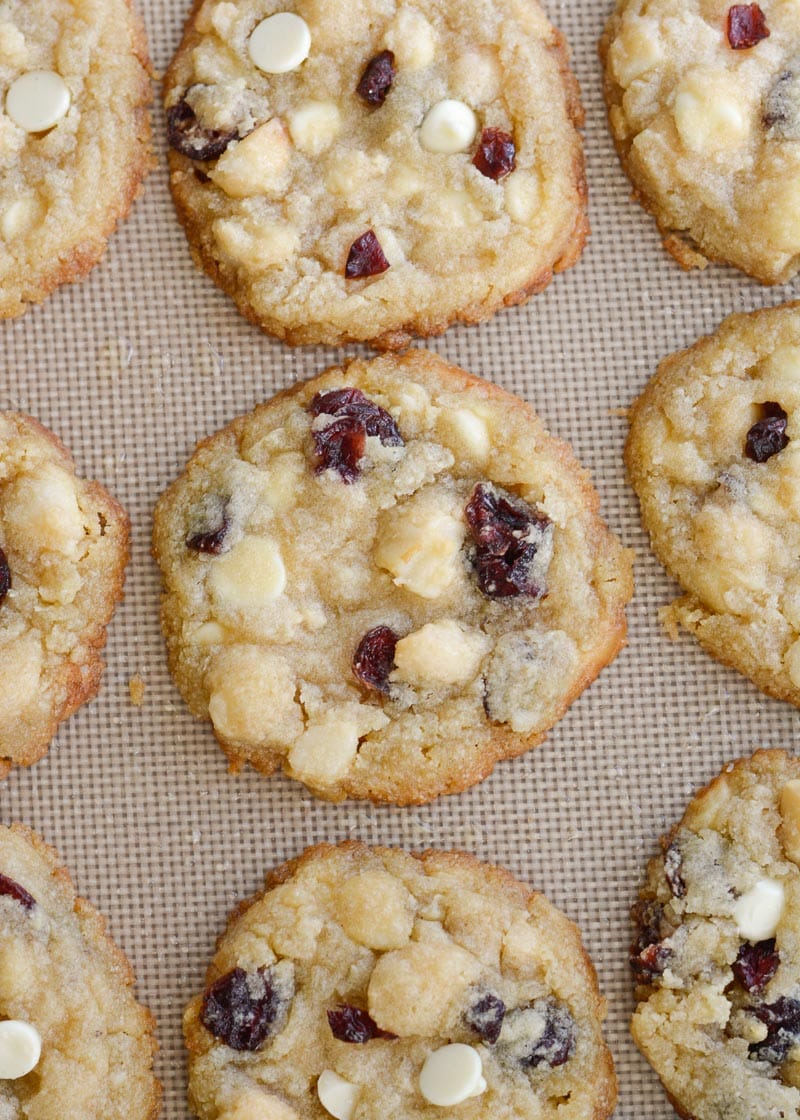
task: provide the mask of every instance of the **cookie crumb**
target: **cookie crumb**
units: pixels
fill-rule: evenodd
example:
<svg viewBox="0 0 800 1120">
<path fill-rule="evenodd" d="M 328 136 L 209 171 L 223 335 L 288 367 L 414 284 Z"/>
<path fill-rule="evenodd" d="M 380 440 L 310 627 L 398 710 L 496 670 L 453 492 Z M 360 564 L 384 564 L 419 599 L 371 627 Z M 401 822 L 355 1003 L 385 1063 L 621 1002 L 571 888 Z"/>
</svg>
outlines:
<svg viewBox="0 0 800 1120">
<path fill-rule="evenodd" d="M 145 687 L 145 683 L 141 675 L 137 673 L 129 679 L 129 686 L 130 700 L 132 705 L 136 707 L 141 707 L 144 701 Z"/>
</svg>

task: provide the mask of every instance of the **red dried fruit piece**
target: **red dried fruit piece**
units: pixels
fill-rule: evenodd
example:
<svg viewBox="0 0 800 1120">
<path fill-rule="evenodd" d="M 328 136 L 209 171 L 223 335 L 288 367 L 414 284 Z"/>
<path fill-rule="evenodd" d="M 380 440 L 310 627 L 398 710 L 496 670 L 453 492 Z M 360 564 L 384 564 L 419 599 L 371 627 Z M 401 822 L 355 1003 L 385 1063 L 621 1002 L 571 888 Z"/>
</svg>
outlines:
<svg viewBox="0 0 800 1120">
<path fill-rule="evenodd" d="M 545 1064 L 553 1068 L 563 1065 L 574 1053 L 576 1041 L 576 1024 L 569 1010 L 563 1005 L 551 998 L 535 1000 L 530 1006 L 545 1019 L 545 1027 L 541 1034 L 517 1051 L 517 1059 L 524 1068 L 534 1068 Z"/>
<path fill-rule="evenodd" d="M 729 10 L 727 20 L 727 35 L 730 46 L 736 50 L 749 49 L 770 35 L 764 13 L 757 3 L 733 5 Z"/>
<path fill-rule="evenodd" d="M 0 896 L 8 896 L 12 898 L 22 906 L 26 910 L 32 910 L 36 905 L 36 900 L 19 884 L 11 878 L 3 874 L 0 874 Z"/>
<path fill-rule="evenodd" d="M 388 678 L 395 666 L 394 659 L 398 637 L 390 627 L 382 625 L 370 630 L 363 636 L 356 649 L 352 663 L 352 670 L 355 677 L 365 686 L 385 694 L 389 694 L 390 688 Z"/>
<path fill-rule="evenodd" d="M 525 595 L 538 600 L 546 594 L 544 582 L 534 574 L 534 563 L 551 523 L 549 518 L 538 514 L 524 502 L 490 485 L 477 484 L 465 509 L 465 516 L 476 547 L 474 561 L 480 589 L 487 597 L 497 598 Z"/>
<path fill-rule="evenodd" d="M 368 230 L 354 241 L 350 248 L 345 269 L 345 276 L 349 279 L 368 278 L 382 273 L 389 269 L 390 265 L 376 236 L 373 231 Z"/>
<path fill-rule="evenodd" d="M 200 1020 L 209 1031 L 228 1046 L 238 1051 L 254 1051 L 260 1048 L 269 1036 L 275 1032 L 285 1018 L 288 1008 L 288 1001 L 273 981 L 271 968 L 263 967 L 249 973 L 237 967 L 212 984 L 203 997 Z"/>
<path fill-rule="evenodd" d="M 483 129 L 477 150 L 472 162 L 483 175 L 496 181 L 512 172 L 516 166 L 516 148 L 512 136 L 499 128 L 490 127 Z"/>
<path fill-rule="evenodd" d="M 780 1064 L 785 1060 L 789 1053 L 800 1041 L 800 1001 L 787 997 L 782 997 L 772 1004 L 758 1006 L 749 1010 L 768 1028 L 767 1037 L 762 1041 L 750 1044 L 749 1053 L 761 1060 L 768 1061 L 774 1064 Z"/>
<path fill-rule="evenodd" d="M 633 907 L 632 914 L 636 928 L 636 934 L 630 950 L 629 964 L 637 979 L 643 983 L 650 983 L 662 973 L 672 955 L 672 950 L 662 942 L 666 932 L 663 919 L 663 906 L 654 900 L 642 900 Z"/>
<path fill-rule="evenodd" d="M 781 451 L 788 445 L 789 439 L 786 433 L 788 417 L 785 411 L 775 402 L 766 402 L 762 407 L 765 415 L 750 428 L 746 437 L 745 455 L 756 463 L 762 463 Z"/>
<path fill-rule="evenodd" d="M 404 441 L 392 416 L 372 401 L 359 389 L 348 387 L 315 395 L 308 407 L 313 416 L 326 415 L 336 417 L 329 425 L 312 432 L 318 460 L 317 473 L 330 469 L 336 470 L 344 482 L 351 483 L 360 475 L 360 463 L 365 451 L 367 436 L 378 437 L 382 444 L 389 446 L 404 446 Z"/>
<path fill-rule="evenodd" d="M 226 537 L 230 527 L 230 523 L 226 515 L 223 515 L 221 522 L 212 528 L 205 528 L 188 536 L 186 540 L 186 546 L 195 551 L 207 554 L 218 555 L 223 551 Z"/>
<path fill-rule="evenodd" d="M 774 938 L 754 943 L 745 942 L 741 946 L 736 960 L 731 967 L 734 975 L 741 985 L 750 993 L 759 994 L 773 977 L 780 963 L 780 957 L 775 948 L 776 942 Z"/>
<path fill-rule="evenodd" d="M 348 1043 L 362 1044 L 376 1038 L 389 1039 L 394 1039 L 398 1036 L 381 1030 L 366 1011 L 350 1005 L 340 1005 L 327 1011 L 327 1017 L 330 1028 L 335 1038 Z"/>
<path fill-rule="evenodd" d="M 2 603 L 11 587 L 11 574 L 10 569 L 5 552 L 0 547 L 0 603 Z"/>
<path fill-rule="evenodd" d="M 238 130 L 223 131 L 203 128 L 194 111 L 184 98 L 167 110 L 167 132 L 169 144 L 177 151 L 190 159 L 206 161 L 217 159 L 239 135 Z"/>
<path fill-rule="evenodd" d="M 362 75 L 356 88 L 357 94 L 367 103 L 374 106 L 379 106 L 383 104 L 391 88 L 396 72 L 394 66 L 394 52 L 385 49 L 369 61 Z"/>
<path fill-rule="evenodd" d="M 464 1020 L 467 1026 L 473 1031 L 487 1044 L 493 1045 L 497 1042 L 501 1032 L 506 1010 L 503 1000 L 492 992 L 485 992 L 473 1003 L 464 1015 Z"/>
</svg>

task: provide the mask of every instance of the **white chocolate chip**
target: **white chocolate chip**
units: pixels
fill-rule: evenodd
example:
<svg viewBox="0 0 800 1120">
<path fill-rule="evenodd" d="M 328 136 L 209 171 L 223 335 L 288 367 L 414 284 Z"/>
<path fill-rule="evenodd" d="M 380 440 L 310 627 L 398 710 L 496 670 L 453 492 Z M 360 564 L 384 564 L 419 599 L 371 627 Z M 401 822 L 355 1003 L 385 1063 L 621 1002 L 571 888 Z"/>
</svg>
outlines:
<svg viewBox="0 0 800 1120">
<path fill-rule="evenodd" d="M 40 204 L 35 196 L 29 195 L 17 199 L 9 205 L 0 218 L 0 233 L 4 240 L 8 241 L 27 232 L 32 228 L 40 213 Z"/>
<path fill-rule="evenodd" d="M 700 153 L 724 151 L 740 146 L 749 134 L 749 122 L 737 88 L 732 77 L 722 74 L 709 75 L 705 70 L 694 70 L 689 73 L 678 86 L 673 107 L 673 116 L 682 141 L 689 150 Z"/>
<path fill-rule="evenodd" d="M 71 99 L 69 89 L 61 76 L 54 71 L 28 71 L 15 80 L 9 88 L 6 97 L 6 113 L 18 125 L 30 133 L 42 132 L 54 127 L 69 111 Z"/>
<path fill-rule="evenodd" d="M 294 1109 L 279 1098 L 260 1089 L 251 1089 L 238 1094 L 225 1108 L 220 1114 L 219 1120 L 299 1120 L 298 1114 Z"/>
<path fill-rule="evenodd" d="M 450 1107 L 483 1093 L 486 1089 L 486 1082 L 482 1075 L 482 1064 L 480 1056 L 475 1048 L 461 1043 L 455 1043 L 439 1048 L 428 1055 L 419 1076 L 420 1092 L 427 1101 L 441 1107 Z"/>
<path fill-rule="evenodd" d="M 286 186 L 291 148 L 286 129 L 279 119 L 274 118 L 261 125 L 243 139 L 229 146 L 209 173 L 210 178 L 231 197 L 240 198 L 282 190 Z"/>
<path fill-rule="evenodd" d="M 468 631 L 453 620 L 446 619 L 439 622 L 429 623 L 398 641 L 395 650 L 395 671 L 391 677 L 414 685 L 447 684 L 464 684 L 477 674 L 481 661 L 491 646 L 491 641 L 478 631 Z"/>
<path fill-rule="evenodd" d="M 776 880 L 765 878 L 757 881 L 753 888 L 739 898 L 734 907 L 733 916 L 740 936 L 751 942 L 758 942 L 774 936 L 784 910 L 784 891 L 782 885 Z"/>
<path fill-rule="evenodd" d="M 21 69 L 26 65 L 28 58 L 28 50 L 24 36 L 21 30 L 11 23 L 4 22 L 0 24 L 0 65 Z"/>
<path fill-rule="evenodd" d="M 461 455 L 479 464 L 485 463 L 491 449 L 489 429 L 485 420 L 470 408 L 443 410 L 438 418 L 437 427 L 444 442 Z"/>
<path fill-rule="evenodd" d="M 374 556 L 377 565 L 389 571 L 398 586 L 405 587 L 424 598 L 435 599 L 451 584 L 457 573 L 459 555 L 465 532 L 464 523 L 449 513 L 438 509 L 423 496 L 410 502 L 385 522 L 376 542 Z"/>
<path fill-rule="evenodd" d="M 341 119 L 338 107 L 331 101 L 311 100 L 288 114 L 288 125 L 291 138 L 298 150 L 310 155 L 318 155 L 333 143 L 341 127 Z"/>
<path fill-rule="evenodd" d="M 522 224 L 529 224 L 538 213 L 541 205 L 541 189 L 538 175 L 533 171 L 516 171 L 507 177 L 505 184 L 505 202 L 507 211 L 513 220 Z"/>
<path fill-rule="evenodd" d="M 53 463 L 42 463 L 35 470 L 18 478 L 4 494 L 3 511 L 7 537 L 24 554 L 28 552 L 32 541 L 40 548 L 51 550 L 67 556 L 74 555 L 79 542 L 86 536 L 84 522 L 78 503 L 74 479 L 67 471 Z"/>
<path fill-rule="evenodd" d="M 474 112 L 467 104 L 453 99 L 444 99 L 432 107 L 425 116 L 419 131 L 419 139 L 422 147 L 431 152 L 449 154 L 465 151 L 471 146 L 477 133 L 478 123 Z"/>
<path fill-rule="evenodd" d="M 289 763 L 293 774 L 302 781 L 322 785 L 329 784 L 343 778 L 357 753 L 359 737 L 356 725 L 352 721 L 331 719 L 325 723 L 311 726 L 298 738 L 289 755 Z"/>
<path fill-rule="evenodd" d="M 382 953 L 377 960 L 369 979 L 367 997 L 369 1014 L 379 1027 L 402 1038 L 440 1035 L 446 1032 L 456 1009 L 464 1006 L 467 989 L 476 982 L 482 970 L 481 962 L 471 953 L 445 939 L 426 942 L 413 941 L 396 950 Z M 436 928 L 441 938 L 441 929 Z"/>
<path fill-rule="evenodd" d="M 41 1055 L 41 1038 L 35 1027 L 21 1020 L 0 1020 L 0 1079 L 13 1080 L 24 1076 L 32 1071 L 38 1063 Z"/>
<path fill-rule="evenodd" d="M 325 1110 L 337 1120 L 351 1120 L 360 1091 L 360 1087 L 355 1085 L 341 1077 L 332 1070 L 326 1069 L 321 1074 L 317 1083 L 317 1092 L 320 1102 Z"/>
<path fill-rule="evenodd" d="M 225 605 L 247 608 L 256 608 L 268 605 L 280 596 L 286 584 L 286 572 L 278 546 L 274 541 L 266 538 L 250 536 L 244 538 L 229 552 L 213 562 L 209 577 L 210 588 L 215 597 Z"/>
<path fill-rule="evenodd" d="M 249 56 L 254 64 L 265 73 L 276 74 L 288 73 L 298 68 L 309 55 L 311 44 L 311 36 L 307 23 L 299 16 L 290 12 L 279 12 L 261 21 L 251 34 L 248 45 Z"/>
<path fill-rule="evenodd" d="M 434 60 L 436 45 L 436 33 L 429 21 L 417 10 L 402 7 L 388 28 L 385 40 L 387 47 L 394 52 L 397 69 L 410 70 L 417 70 L 427 66 Z"/>
<path fill-rule="evenodd" d="M 414 916 L 413 900 L 406 888 L 394 877 L 382 871 L 365 871 L 348 879 L 338 890 L 335 898 L 336 916 L 347 936 L 356 942 L 369 948 L 383 951 L 400 948 L 407 943 L 412 932 Z"/>
<path fill-rule="evenodd" d="M 221 250 L 235 261 L 244 263 L 256 269 L 266 269 L 281 265 L 297 252 L 299 247 L 299 238 L 296 228 L 286 223 L 262 223 L 254 233 L 241 222 L 233 219 L 217 219 L 212 224 L 212 232 Z"/>
<path fill-rule="evenodd" d="M 786 671 L 793 684 L 797 687 L 800 687 L 800 639 L 797 639 L 788 649 L 785 654 L 783 660 L 783 664 Z"/>
<path fill-rule="evenodd" d="M 209 691 L 208 713 L 216 732 L 226 739 L 247 742 L 267 742 L 288 745 L 302 733 L 301 707 L 295 701 L 296 678 L 287 661 L 278 654 L 253 645 L 224 645 L 213 656 L 205 681 Z"/>
<path fill-rule="evenodd" d="M 649 72 L 661 61 L 664 52 L 660 41 L 658 24 L 654 19 L 644 18 L 628 18 L 623 20 L 621 33 L 613 42 L 609 51 L 609 61 L 611 70 L 615 79 L 621 87 L 626 88 L 636 79 Z"/>
<path fill-rule="evenodd" d="M 213 621 L 209 621 L 200 625 L 192 634 L 192 641 L 201 645 L 208 645 L 221 644 L 225 639 L 226 632 L 222 626 Z"/>
</svg>

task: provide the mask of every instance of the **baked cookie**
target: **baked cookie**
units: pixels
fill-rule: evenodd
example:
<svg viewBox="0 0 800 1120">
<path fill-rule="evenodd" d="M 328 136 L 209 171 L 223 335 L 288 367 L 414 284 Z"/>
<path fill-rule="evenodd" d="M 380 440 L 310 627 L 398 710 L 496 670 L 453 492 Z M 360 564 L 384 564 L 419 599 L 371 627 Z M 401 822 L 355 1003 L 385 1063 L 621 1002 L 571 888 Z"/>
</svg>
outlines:
<svg viewBox="0 0 800 1120">
<path fill-rule="evenodd" d="M 619 0 L 601 42 L 610 125 L 623 164 L 643 205 L 656 217 L 667 248 L 684 268 L 705 267 L 709 259 L 730 263 L 766 284 L 783 283 L 800 268 L 800 8 L 789 0 L 763 0 L 762 4 L 731 4 L 723 0 Z"/>
<path fill-rule="evenodd" d="M 18 315 L 62 284 L 80 279 L 97 263 L 117 222 L 126 215 L 152 160 L 148 106 L 151 100 L 148 57 L 143 27 L 131 8 L 130 0 L 4 0 L 0 9 L 0 302 L 0 319 Z"/>
<path fill-rule="evenodd" d="M 77 478 L 73 461 L 59 439 L 31 417 L 11 412 L 0 412 L 0 653 L 5 667 L 3 688 L 0 694 L 0 778 L 5 776 L 13 765 L 30 765 L 44 754 L 60 723 L 97 692 L 103 667 L 100 651 L 105 642 L 105 628 L 121 595 L 128 554 L 128 520 L 123 510 L 98 483 Z"/>
<path fill-rule="evenodd" d="M 576 926 L 542 896 L 514 880 L 509 873 L 461 853 L 427 852 L 421 856 L 351 842 L 312 848 L 268 877 L 265 891 L 237 908 L 218 944 L 203 994 L 194 999 L 183 1016 L 189 1062 L 190 1103 L 200 1120 L 319 1120 L 381 1120 L 392 1115 L 410 1120 L 455 1115 L 468 1120 L 548 1120 L 564 1114 L 594 1120 L 609 1117 L 616 1100 L 616 1083 L 611 1056 L 600 1033 L 606 1007 Z"/>
<path fill-rule="evenodd" d="M 693 634 L 710 654 L 749 676 L 763 691 L 800 706 L 800 526 L 800 376 L 800 303 L 728 317 L 714 334 L 665 360 L 632 410 L 626 460 L 654 551 L 687 593 L 661 613 L 673 632 L 679 624 Z"/>
<path fill-rule="evenodd" d="M 344 6 L 336 0 L 295 0 L 287 10 L 265 0 L 197 1 L 165 82 L 172 192 L 196 260 L 235 301 L 243 313 L 266 331 L 292 344 L 369 341 L 380 348 L 400 348 L 414 336 L 438 334 L 455 320 L 474 323 L 539 291 L 578 258 L 588 231 L 582 145 L 577 129 L 584 121 L 576 82 L 569 69 L 567 46 L 534 0 L 476 0 L 467 7 L 455 0 L 357 0 Z"/>
<path fill-rule="evenodd" d="M 677 827 L 662 841 L 663 853 L 651 861 L 634 917 L 637 932 L 630 956 L 640 999 L 631 1024 L 635 1041 L 658 1074 L 679 1114 L 695 1120 L 791 1120 L 800 1116 L 800 846 L 800 760 L 773 749 L 727 765 L 719 777 L 696 795 Z"/>
<path fill-rule="evenodd" d="M 133 972 L 123 953 L 110 939 L 104 918 L 87 902 L 78 896 L 56 852 L 26 827 L 0 827 L 0 1116 L 11 1119 L 56 1117 L 60 1120 L 95 1117 L 105 1120 L 153 1120 L 160 1112 L 161 1089 L 152 1072 L 155 1043 L 152 1016 L 133 998 Z"/>
<path fill-rule="evenodd" d="M 162 497 L 156 509 L 154 547 L 166 583 L 162 617 L 173 675 L 193 713 L 210 721 L 234 767 L 248 762 L 267 774 L 280 767 L 322 797 L 417 803 L 466 788 L 488 774 L 496 761 L 534 746 L 625 642 L 624 607 L 631 593 L 631 560 L 598 517 L 597 495 L 567 445 L 549 437 L 528 404 L 422 350 L 338 367 L 286 391 L 202 443 L 181 477 Z"/>
</svg>

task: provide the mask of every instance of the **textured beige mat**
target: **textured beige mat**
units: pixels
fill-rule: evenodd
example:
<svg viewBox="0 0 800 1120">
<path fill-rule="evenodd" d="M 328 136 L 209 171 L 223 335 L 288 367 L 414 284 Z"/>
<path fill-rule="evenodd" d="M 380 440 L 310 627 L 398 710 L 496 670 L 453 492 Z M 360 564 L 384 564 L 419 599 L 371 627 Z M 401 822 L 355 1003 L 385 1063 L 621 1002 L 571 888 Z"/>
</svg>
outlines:
<svg viewBox="0 0 800 1120">
<path fill-rule="evenodd" d="M 796 746 L 799 713 L 760 694 L 746 680 L 712 662 L 688 639 L 673 645 L 658 626 L 655 610 L 675 592 L 647 548 L 620 460 L 625 427 L 619 411 L 638 393 L 661 356 L 713 328 L 726 313 L 790 299 L 797 285 L 769 291 L 726 269 L 684 275 L 661 248 L 650 219 L 632 202 L 606 129 L 595 46 L 609 6 L 596 0 L 550 0 L 549 13 L 569 37 L 584 95 L 593 234 L 581 264 L 525 308 L 512 309 L 479 328 L 454 328 L 432 345 L 444 356 L 529 398 L 555 433 L 570 440 L 597 482 L 609 524 L 637 551 L 637 592 L 630 610 L 631 641 L 615 665 L 576 703 L 545 745 L 527 756 L 501 765 L 482 786 L 424 808 L 402 810 L 316 803 L 297 784 L 248 772 L 230 777 L 209 728 L 190 719 L 168 676 L 158 623 L 158 579 L 149 551 L 150 513 L 158 493 L 178 473 L 196 440 L 298 377 L 315 373 L 336 357 L 323 349 L 290 350 L 261 336 L 193 265 L 169 200 L 163 156 L 163 122 L 156 113 L 160 163 L 102 265 L 83 284 L 62 291 L 21 320 L 0 325 L 0 406 L 28 410 L 63 436 L 83 471 L 102 480 L 127 507 L 133 522 L 133 557 L 124 604 L 112 624 L 102 693 L 63 728 L 48 758 L 0 786 L 0 818 L 25 820 L 59 848 L 83 892 L 101 908 L 135 965 L 141 995 L 158 1017 L 166 1117 L 187 1118 L 180 1026 L 183 1005 L 199 987 L 214 940 L 234 902 L 258 887 L 266 870 L 313 842 L 350 837 L 411 847 L 462 847 L 500 864 L 543 891 L 581 925 L 610 1005 L 608 1032 L 622 1084 L 618 1118 L 661 1120 L 673 1115 L 655 1078 L 629 1041 L 628 912 L 646 859 L 693 789 L 714 775 L 724 761 L 759 746 Z M 185 0 L 141 0 L 156 68 L 164 69 L 178 40 Z M 138 673 L 146 684 L 142 707 L 132 707 L 127 682 Z"/>
</svg>

